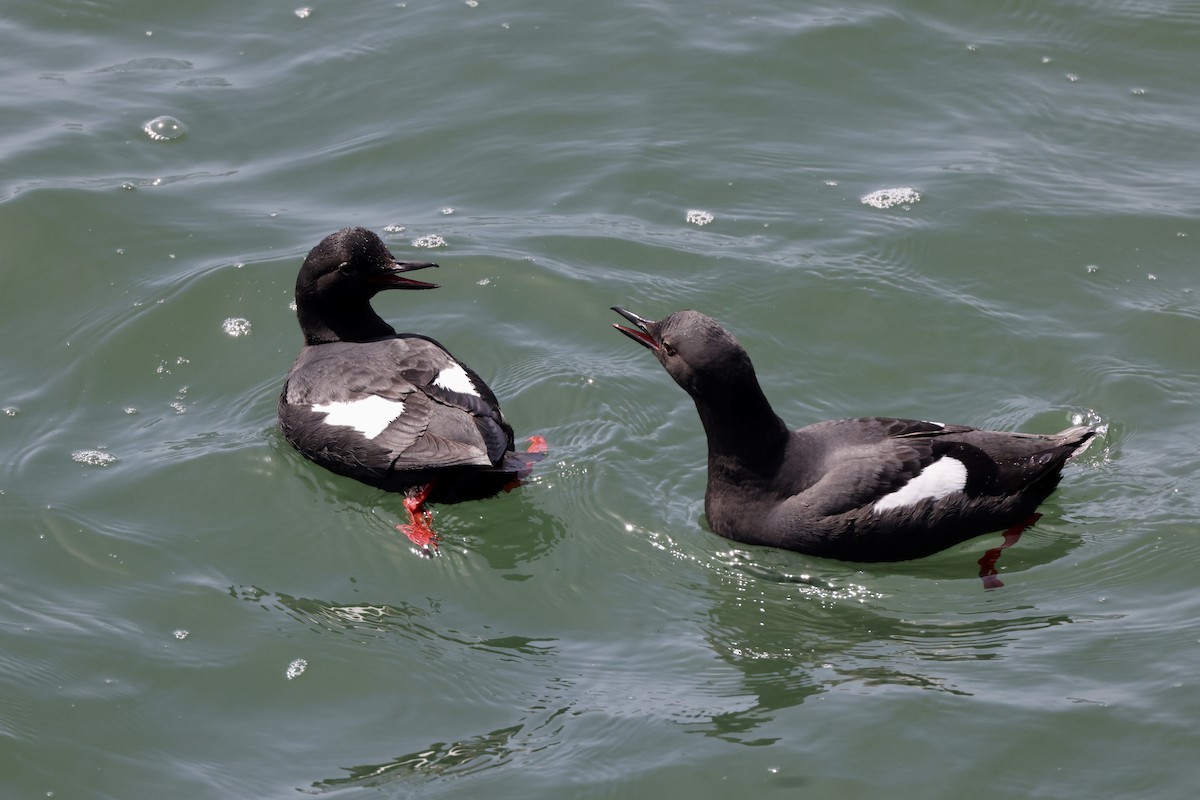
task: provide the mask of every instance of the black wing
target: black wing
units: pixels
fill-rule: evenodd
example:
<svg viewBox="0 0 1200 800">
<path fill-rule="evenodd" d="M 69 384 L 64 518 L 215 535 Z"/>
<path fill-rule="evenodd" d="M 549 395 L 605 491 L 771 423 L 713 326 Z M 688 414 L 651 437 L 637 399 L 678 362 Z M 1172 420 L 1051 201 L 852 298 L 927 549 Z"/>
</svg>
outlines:
<svg viewBox="0 0 1200 800">
<path fill-rule="evenodd" d="M 279 418 L 285 437 L 310 458 L 335 471 L 363 479 L 382 479 L 390 471 L 423 470 L 457 467 L 494 467 L 512 445 L 512 435 L 487 384 L 434 341 L 417 335 L 361 343 L 331 343 L 305 348 L 294 364 L 280 400 Z"/>
<path fill-rule="evenodd" d="M 798 431 L 795 438 L 798 454 L 803 453 L 808 467 L 803 487 L 795 487 L 796 493 L 803 493 L 797 499 L 812 505 L 814 512 L 822 516 L 836 515 L 868 505 L 901 488 L 936 459 L 932 435 L 944 429 L 937 423 L 879 418 L 861 418 L 822 422 Z"/>
<path fill-rule="evenodd" d="M 965 426 L 914 420 L 882 418 L 861 418 L 820 423 L 797 432 L 816 445 L 825 456 L 814 467 L 813 481 L 804 495 L 817 503 L 823 514 L 832 515 L 870 506 L 903 489 L 933 464 L 948 456 L 960 462 L 965 470 L 960 491 L 968 496 L 1009 495 L 1057 473 L 1073 449 L 1064 435 L 1039 435 L 984 431 Z"/>
</svg>

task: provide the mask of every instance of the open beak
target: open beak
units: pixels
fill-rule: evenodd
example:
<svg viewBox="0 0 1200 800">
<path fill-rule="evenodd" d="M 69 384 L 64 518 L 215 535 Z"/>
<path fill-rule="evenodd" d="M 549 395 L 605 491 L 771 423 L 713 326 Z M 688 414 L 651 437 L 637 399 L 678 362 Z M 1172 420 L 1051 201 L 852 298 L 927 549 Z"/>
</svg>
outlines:
<svg viewBox="0 0 1200 800">
<path fill-rule="evenodd" d="M 438 284 L 430 283 L 403 277 L 399 273 L 440 266 L 432 262 L 416 262 L 392 261 L 388 268 L 383 271 L 370 275 L 366 280 L 370 283 L 376 285 L 381 289 L 428 289 L 439 288 Z"/>
<path fill-rule="evenodd" d="M 657 353 L 659 349 L 659 343 L 655 334 L 659 324 L 657 321 L 646 319 L 620 307 L 612 307 L 613 310 L 632 323 L 636 328 L 627 327 L 614 323 L 614 328 L 640 344 Z"/>
</svg>

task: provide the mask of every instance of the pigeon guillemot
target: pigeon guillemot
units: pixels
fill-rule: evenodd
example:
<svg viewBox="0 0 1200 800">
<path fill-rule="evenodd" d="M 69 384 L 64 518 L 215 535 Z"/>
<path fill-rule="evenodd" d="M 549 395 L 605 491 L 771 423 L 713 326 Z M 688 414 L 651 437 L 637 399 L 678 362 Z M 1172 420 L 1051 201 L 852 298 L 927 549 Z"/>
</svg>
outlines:
<svg viewBox="0 0 1200 800">
<path fill-rule="evenodd" d="M 410 523 L 396 526 L 427 552 L 437 547 L 425 502 L 455 502 L 491 496 L 520 479 L 536 455 L 514 453 L 514 437 L 493 392 L 479 376 L 430 337 L 398 333 L 372 310 L 370 299 L 383 289 L 434 289 L 437 285 L 403 277 L 401 273 L 438 266 L 431 262 L 399 262 L 375 233 L 357 226 L 332 233 L 310 251 L 299 271 L 295 292 L 296 308 L 305 343 L 289 372 L 279 400 L 277 420 L 284 436 L 303 456 L 332 471 L 383 489 L 403 493 Z M 536 436 L 533 451 L 545 448 Z"/>
<path fill-rule="evenodd" d="M 1013 536 L 1036 520 L 1035 510 L 1058 485 L 1065 462 L 1085 448 L 1096 432 L 1083 425 L 1050 435 L 984 431 L 961 425 L 891 418 L 865 418 L 824 421 L 793 431 L 775 414 L 762 391 L 749 356 L 733 336 L 716 321 L 694 310 L 678 311 L 657 322 L 617 307 L 613 309 L 635 327 L 613 326 L 652 351 L 672 378 L 693 398 L 708 439 L 708 469 L 705 512 L 711 531 L 736 541 L 779 547 L 814 555 L 853 561 L 896 561 L 922 557 L 978 535 L 1008 528 Z"/>
</svg>

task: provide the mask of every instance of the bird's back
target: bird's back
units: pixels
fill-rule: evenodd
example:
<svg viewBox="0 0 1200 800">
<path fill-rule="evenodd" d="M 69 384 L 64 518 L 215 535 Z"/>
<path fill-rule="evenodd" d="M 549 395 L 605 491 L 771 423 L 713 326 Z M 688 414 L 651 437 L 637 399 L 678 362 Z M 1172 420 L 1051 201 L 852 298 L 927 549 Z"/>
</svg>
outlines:
<svg viewBox="0 0 1200 800">
<path fill-rule="evenodd" d="M 863 418 L 822 422 L 791 433 L 776 465 L 762 465 L 761 474 L 734 475 L 728 470 L 710 470 L 705 513 L 714 532 L 744 542 L 777 546 L 819 555 L 864 561 L 909 559 L 928 554 L 975 536 L 1015 525 L 1027 518 L 1058 484 L 1063 465 L 1095 435 L 1090 428 L 1077 427 L 1052 435 L 997 432 L 923 421 L 886 418 Z"/>
</svg>

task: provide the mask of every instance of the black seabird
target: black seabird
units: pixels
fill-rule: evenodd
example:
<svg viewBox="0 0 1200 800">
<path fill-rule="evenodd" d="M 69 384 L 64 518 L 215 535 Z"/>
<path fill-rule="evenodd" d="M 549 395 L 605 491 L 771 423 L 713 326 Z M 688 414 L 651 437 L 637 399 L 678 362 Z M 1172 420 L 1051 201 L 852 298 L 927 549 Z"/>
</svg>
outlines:
<svg viewBox="0 0 1200 800">
<path fill-rule="evenodd" d="M 634 327 L 613 326 L 653 352 L 665 369 L 695 402 L 708 440 L 708 475 L 704 513 L 713 532 L 740 542 L 785 548 L 813 555 L 855 561 L 896 561 L 922 557 L 984 533 L 1008 529 L 1004 547 L 1037 519 L 1036 509 L 1058 485 L 1064 464 L 1083 449 L 1097 432 L 1083 425 L 1049 435 L 985 431 L 966 426 L 915 420 L 876 417 L 823 421 L 794 431 L 774 412 L 763 393 L 748 354 L 723 326 L 695 310 L 676 311 L 658 322 L 615 307 Z M 994 575 L 995 552 L 980 561 Z"/>
<path fill-rule="evenodd" d="M 457 502 L 491 496 L 519 480 L 537 455 L 515 453 L 513 430 L 505 420 L 494 393 L 477 374 L 432 338 L 412 333 L 399 334 L 372 309 L 370 299 L 384 289 L 434 289 L 437 285 L 408 278 L 402 274 L 436 266 L 433 262 L 399 262 L 375 233 L 357 226 L 332 233 L 310 251 L 299 271 L 295 292 L 297 315 L 306 343 L 289 371 L 278 405 L 279 426 L 285 438 L 308 459 L 336 473 L 390 491 L 404 493 L 409 523 L 396 526 L 427 552 L 437 547 L 425 502 Z M 544 449 L 544 441 L 536 437 L 534 450 Z"/>
</svg>

